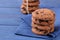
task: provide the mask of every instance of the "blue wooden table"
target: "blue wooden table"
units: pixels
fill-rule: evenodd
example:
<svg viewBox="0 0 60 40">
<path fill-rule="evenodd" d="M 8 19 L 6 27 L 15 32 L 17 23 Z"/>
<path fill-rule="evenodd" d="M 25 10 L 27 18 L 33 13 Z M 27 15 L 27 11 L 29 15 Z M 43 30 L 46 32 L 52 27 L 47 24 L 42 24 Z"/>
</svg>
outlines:
<svg viewBox="0 0 60 40">
<path fill-rule="evenodd" d="M 47 39 L 35 38 L 22 36 L 18 36 L 14 34 L 16 30 L 17 27 L 19 27 L 19 23 L 21 22 L 19 22 L 20 18 L 19 20 L 21 12 L 20 11 L 20 7 L 22 3 L 22 0 L 0 0 L 0 40 L 47 40 Z M 45 8 L 50 8 L 56 10 L 54 11 L 58 10 L 59 11 L 56 11 L 60 13 L 60 0 L 41 0 L 41 2 L 40 7 Z M 55 38 L 53 39 L 56 40 L 60 40 L 59 37 L 60 39 L 60 35 Z M 56 15 L 57 15 L 57 14 L 56 13 Z M 49 40 L 50 39 L 48 39 L 48 40 Z"/>
</svg>

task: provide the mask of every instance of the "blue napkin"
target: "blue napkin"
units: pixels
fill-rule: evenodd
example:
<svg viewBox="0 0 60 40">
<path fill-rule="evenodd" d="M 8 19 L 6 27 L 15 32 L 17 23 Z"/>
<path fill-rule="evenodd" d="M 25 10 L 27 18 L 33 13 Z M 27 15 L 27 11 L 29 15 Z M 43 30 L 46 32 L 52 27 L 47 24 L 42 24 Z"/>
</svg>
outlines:
<svg viewBox="0 0 60 40">
<path fill-rule="evenodd" d="M 55 31 L 54 32 L 46 36 L 40 36 L 40 35 L 37 35 L 35 34 L 31 30 L 32 27 L 31 27 L 31 14 L 28 15 L 26 15 L 27 16 L 24 15 L 21 17 L 21 19 L 20 19 L 20 26 L 18 28 L 15 34 L 17 34 L 17 35 L 29 36 L 29 37 L 36 37 L 36 38 L 55 38 L 56 36 L 58 36 L 59 33 L 60 33 L 60 29 L 59 28 L 60 28 L 60 25 L 57 26 L 57 25 L 55 26 Z M 54 22 L 57 23 L 57 22 Z M 57 21 L 57 20 L 56 21 Z M 60 21 L 59 21 L 60 22 Z"/>
</svg>

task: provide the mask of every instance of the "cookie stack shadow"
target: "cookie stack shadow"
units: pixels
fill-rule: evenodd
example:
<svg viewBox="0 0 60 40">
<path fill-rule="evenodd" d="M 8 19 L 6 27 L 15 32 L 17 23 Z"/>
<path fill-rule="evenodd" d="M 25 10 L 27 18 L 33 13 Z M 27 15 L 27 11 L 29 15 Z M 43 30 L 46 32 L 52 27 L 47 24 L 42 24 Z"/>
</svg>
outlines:
<svg viewBox="0 0 60 40">
<path fill-rule="evenodd" d="M 32 32 L 39 35 L 47 35 L 53 32 L 54 32 L 54 26 L 55 18 L 55 14 L 52 10 L 43 8 L 41 9 L 39 9 L 33 12 L 32 13 Z"/>
<path fill-rule="evenodd" d="M 23 0 L 23 2 L 21 6 L 21 12 L 24 14 L 32 13 L 34 11 L 38 9 L 39 9 L 39 7 L 40 1 L 38 0 L 28 0 L 28 4 L 27 5 L 27 0 Z M 28 6 L 29 7 L 27 7 L 27 6 Z M 27 9 L 28 8 L 28 11 Z"/>
</svg>

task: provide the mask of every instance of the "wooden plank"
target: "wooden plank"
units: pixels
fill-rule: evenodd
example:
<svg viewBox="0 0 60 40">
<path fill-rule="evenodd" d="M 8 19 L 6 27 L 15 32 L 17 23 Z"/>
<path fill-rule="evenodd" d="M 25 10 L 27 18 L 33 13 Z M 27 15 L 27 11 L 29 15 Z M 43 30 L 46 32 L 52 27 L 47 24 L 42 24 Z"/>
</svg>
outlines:
<svg viewBox="0 0 60 40">
<path fill-rule="evenodd" d="M 19 25 L 19 21 L 20 17 L 19 19 L 20 13 L 20 9 L 18 8 L 0 8 L 0 25 Z"/>
<path fill-rule="evenodd" d="M 20 14 L 20 8 L 0 8 L 0 14 L 6 14 L 4 15 L 9 14 Z"/>
<path fill-rule="evenodd" d="M 56 1 L 58 0 L 40 0 L 41 2 L 40 6 L 43 7 L 60 7 L 60 0 Z"/>
<path fill-rule="evenodd" d="M 4 18 L 6 19 L 0 18 L 0 25 L 4 25 L 8 26 L 6 25 L 13 26 L 11 25 L 15 26 L 13 25 L 19 25 L 19 23 L 17 19 L 9 18 Z"/>
<path fill-rule="evenodd" d="M 22 2 L 22 0 L 0 0 L 0 7 L 20 7 L 20 5 Z"/>
</svg>

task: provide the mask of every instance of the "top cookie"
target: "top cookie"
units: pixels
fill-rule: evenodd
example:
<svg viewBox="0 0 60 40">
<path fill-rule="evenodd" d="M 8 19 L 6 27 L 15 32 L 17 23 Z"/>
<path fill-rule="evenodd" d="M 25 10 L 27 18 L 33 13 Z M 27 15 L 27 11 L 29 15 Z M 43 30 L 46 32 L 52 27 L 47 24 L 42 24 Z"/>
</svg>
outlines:
<svg viewBox="0 0 60 40">
<path fill-rule="evenodd" d="M 33 12 L 32 11 L 32 16 L 39 19 L 46 20 L 55 20 L 55 15 L 53 11 L 49 9 L 43 8 L 44 9 L 39 9 Z"/>
</svg>

